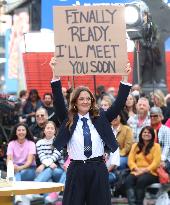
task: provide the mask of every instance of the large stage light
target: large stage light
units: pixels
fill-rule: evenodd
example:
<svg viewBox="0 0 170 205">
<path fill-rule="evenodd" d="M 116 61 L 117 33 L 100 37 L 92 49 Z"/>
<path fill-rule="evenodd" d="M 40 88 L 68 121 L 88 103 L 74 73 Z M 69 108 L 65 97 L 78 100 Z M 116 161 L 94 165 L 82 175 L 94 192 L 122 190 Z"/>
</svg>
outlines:
<svg viewBox="0 0 170 205">
<path fill-rule="evenodd" d="M 131 26 L 135 26 L 140 20 L 140 12 L 139 8 L 135 5 L 127 5 L 125 8 L 125 20 L 127 25 Z"/>
<path fill-rule="evenodd" d="M 135 28 L 141 26 L 143 23 L 143 19 L 144 11 L 147 11 L 148 13 L 149 10 L 146 4 L 142 1 L 135 1 L 125 5 L 125 21 L 128 29 L 129 28 Z"/>
<path fill-rule="evenodd" d="M 125 19 L 127 31 L 128 35 L 131 40 L 137 40 L 142 38 L 142 36 L 141 29 L 144 22 L 144 12 L 149 12 L 149 9 L 147 5 L 142 1 L 136 1 L 126 4 L 125 5 Z"/>
</svg>

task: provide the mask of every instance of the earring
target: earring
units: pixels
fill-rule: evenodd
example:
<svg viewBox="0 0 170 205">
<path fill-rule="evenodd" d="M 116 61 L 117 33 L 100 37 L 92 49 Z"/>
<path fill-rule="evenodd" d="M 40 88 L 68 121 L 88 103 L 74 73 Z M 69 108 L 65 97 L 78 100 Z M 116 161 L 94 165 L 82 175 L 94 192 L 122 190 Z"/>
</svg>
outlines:
<svg viewBox="0 0 170 205">
<path fill-rule="evenodd" d="M 73 108 L 76 110 L 76 106 L 74 104 Z"/>
</svg>

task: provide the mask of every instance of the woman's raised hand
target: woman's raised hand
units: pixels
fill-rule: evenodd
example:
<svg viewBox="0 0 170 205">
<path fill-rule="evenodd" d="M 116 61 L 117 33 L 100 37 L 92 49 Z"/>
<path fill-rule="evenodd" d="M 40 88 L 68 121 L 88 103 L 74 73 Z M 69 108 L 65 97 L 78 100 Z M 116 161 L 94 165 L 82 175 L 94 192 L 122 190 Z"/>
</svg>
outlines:
<svg viewBox="0 0 170 205">
<path fill-rule="evenodd" d="M 49 64 L 52 69 L 52 71 L 53 75 L 52 80 L 57 80 L 61 78 L 59 76 L 55 74 L 55 68 L 57 64 L 57 58 L 56 57 L 52 57 Z"/>
<path fill-rule="evenodd" d="M 124 82 L 128 82 L 128 77 L 131 72 L 132 69 L 130 63 L 128 62 L 124 70 L 125 72 L 124 76 L 123 74 L 122 77 L 122 81 Z"/>
</svg>

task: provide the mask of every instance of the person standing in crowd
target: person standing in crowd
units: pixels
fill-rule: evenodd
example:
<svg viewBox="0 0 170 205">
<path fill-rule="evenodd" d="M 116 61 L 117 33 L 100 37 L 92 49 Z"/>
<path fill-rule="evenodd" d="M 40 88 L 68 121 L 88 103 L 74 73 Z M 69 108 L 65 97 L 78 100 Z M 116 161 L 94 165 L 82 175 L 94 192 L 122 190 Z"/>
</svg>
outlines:
<svg viewBox="0 0 170 205">
<path fill-rule="evenodd" d="M 110 97 L 108 96 L 104 96 L 102 100 L 101 101 L 100 106 L 105 112 L 110 106 L 111 108 L 112 102 L 112 101 Z"/>
<path fill-rule="evenodd" d="M 126 76 L 123 76 L 123 81 L 120 85 L 118 95 L 116 100 L 108 110 L 99 112 L 99 109 L 97 108 L 95 99 L 91 91 L 86 87 L 82 86 L 78 87 L 73 91 L 68 112 L 67 111 L 62 94 L 60 78 L 55 75 L 54 69 L 57 64 L 57 58 L 51 58 L 50 65 L 53 72 L 53 76 L 51 84 L 54 98 L 54 104 L 57 116 L 59 117 L 61 124 L 58 134 L 54 142 L 54 146 L 58 151 L 58 155 L 60 155 L 60 151 L 67 145 L 68 154 L 71 160 L 67 173 L 65 189 L 63 199 L 63 205 L 103 205 L 111 205 L 111 198 L 108 179 L 108 171 L 103 159 L 104 151 L 104 144 L 114 153 L 118 148 L 118 146 L 110 125 L 111 121 L 116 118 L 120 111 L 124 106 L 131 87 L 132 86 L 126 82 L 131 69 L 129 65 L 125 68 Z"/>
<path fill-rule="evenodd" d="M 114 102 L 116 98 L 116 89 L 114 87 L 110 87 L 107 89 L 107 93 L 110 98 L 111 98 L 112 102 Z"/>
<path fill-rule="evenodd" d="M 143 127 L 139 135 L 139 142 L 132 145 L 132 148 L 129 154 L 128 159 L 128 164 L 131 171 L 130 175 L 128 175 L 125 181 L 126 193 L 127 193 L 128 203 L 130 205 L 143 205 L 143 201 L 145 196 L 145 188 L 151 184 L 156 183 L 158 183 L 157 169 L 160 165 L 161 155 L 161 149 L 159 144 L 155 143 L 154 142 L 155 138 L 155 134 L 153 128 L 149 126 Z"/>
<path fill-rule="evenodd" d="M 43 105 L 42 107 L 46 109 L 48 114 L 48 120 L 51 121 L 55 122 L 55 123 L 58 128 L 59 124 L 59 123 L 56 116 L 55 111 L 53 104 L 53 97 L 51 93 L 45 93 L 43 96 Z"/>
<path fill-rule="evenodd" d="M 128 117 L 134 116 L 136 113 L 136 98 L 131 94 L 130 93 L 125 104 L 124 110 L 128 113 Z"/>
<path fill-rule="evenodd" d="M 163 115 L 162 112 L 161 108 L 157 107 L 153 107 L 150 109 L 150 113 L 151 125 L 155 132 L 155 142 L 159 143 L 161 146 L 161 151 L 162 149 L 161 156 L 161 164 L 167 171 L 170 175 L 170 129 L 166 126 L 162 124 Z"/>
<path fill-rule="evenodd" d="M 23 108 L 23 114 L 22 118 L 26 118 L 26 124 L 27 122 L 28 126 L 31 126 L 33 124 L 35 124 L 35 114 L 36 110 L 42 106 L 43 104 L 40 98 L 38 91 L 35 89 L 31 89 L 33 90 L 30 90 L 28 98 L 26 101 L 26 102 Z"/>
<path fill-rule="evenodd" d="M 138 101 L 136 107 L 136 111 L 137 113 L 133 116 L 129 117 L 128 121 L 127 122 L 128 125 L 132 128 L 133 132 L 133 137 L 136 142 L 138 142 L 138 137 L 140 132 L 142 128 L 148 125 L 150 125 L 149 108 L 150 110 L 149 102 L 147 98 L 143 97 L 140 97 Z"/>
<path fill-rule="evenodd" d="M 24 105 L 28 97 L 28 92 L 25 90 L 21 90 L 19 93 L 19 97 L 22 107 Z"/>
<path fill-rule="evenodd" d="M 161 108 L 163 117 L 162 122 L 164 125 L 170 116 L 170 111 L 168 109 L 167 104 L 165 100 L 165 96 L 163 92 L 161 90 L 157 89 L 157 90 L 153 92 L 153 98 L 154 106 L 159 107 Z"/>
</svg>

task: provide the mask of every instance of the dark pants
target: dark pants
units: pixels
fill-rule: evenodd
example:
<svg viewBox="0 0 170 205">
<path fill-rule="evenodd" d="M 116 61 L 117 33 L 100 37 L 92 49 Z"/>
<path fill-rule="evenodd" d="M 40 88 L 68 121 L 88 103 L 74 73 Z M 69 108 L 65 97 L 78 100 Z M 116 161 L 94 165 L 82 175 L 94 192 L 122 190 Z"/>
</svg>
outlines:
<svg viewBox="0 0 170 205">
<path fill-rule="evenodd" d="M 128 175 L 125 181 L 125 184 L 126 190 L 130 190 L 133 189 L 135 191 L 136 195 L 136 199 L 137 203 L 135 204 L 143 204 L 143 200 L 145 196 L 145 191 L 146 187 L 154 183 L 158 183 L 158 177 L 153 175 L 149 173 L 146 173 L 138 176 L 136 176 L 132 174 Z"/>
<path fill-rule="evenodd" d="M 111 205 L 111 197 L 109 187 L 108 175 L 108 171 L 104 162 L 95 162 L 97 161 L 84 163 L 80 162 L 74 162 L 73 160 L 69 166 L 67 173 L 66 182 L 63 199 L 63 205 Z"/>
</svg>

